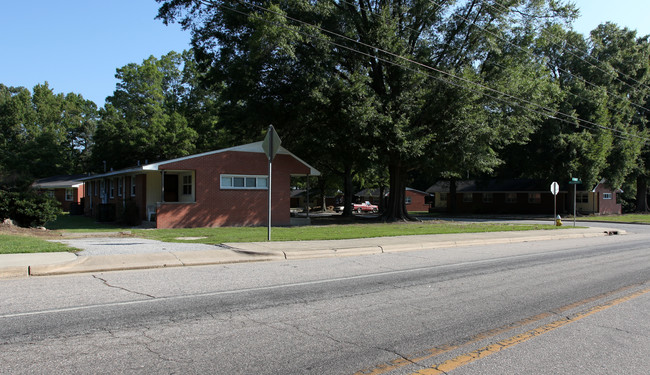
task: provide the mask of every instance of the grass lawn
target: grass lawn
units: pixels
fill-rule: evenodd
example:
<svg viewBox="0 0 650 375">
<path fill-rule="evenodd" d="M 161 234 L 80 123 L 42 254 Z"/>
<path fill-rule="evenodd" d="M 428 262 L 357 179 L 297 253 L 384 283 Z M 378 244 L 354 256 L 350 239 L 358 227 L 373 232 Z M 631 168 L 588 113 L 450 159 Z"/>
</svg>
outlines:
<svg viewBox="0 0 650 375">
<path fill-rule="evenodd" d="M 53 252 L 62 252 L 73 251 L 76 250 L 64 245 L 65 244 L 49 242 L 40 238 L 18 235 L 10 235 L 0 234 L 0 254 L 30 253 Z"/>
<path fill-rule="evenodd" d="M 323 222 L 331 225 L 318 225 L 295 227 L 272 227 L 272 240 L 279 241 L 330 240 L 412 235 L 464 233 L 561 229 L 569 227 L 558 227 L 548 224 L 505 224 L 431 221 L 412 223 L 363 223 L 332 220 Z M 218 244 L 228 242 L 250 242 L 267 241 L 267 227 L 232 227 L 176 229 L 136 229 L 95 222 L 92 218 L 80 216 L 61 215 L 56 221 L 46 225 L 50 236 L 57 236 L 58 231 L 77 233 L 91 232 L 120 231 L 130 230 L 133 236 L 169 242 L 191 242 L 211 244 Z M 0 254 L 38 252 L 75 251 L 65 245 L 46 241 L 42 236 L 25 234 L 20 235 L 0 234 Z"/>
<path fill-rule="evenodd" d="M 622 215 L 610 215 L 598 216 L 578 217 L 577 220 L 584 221 L 599 221 L 618 222 L 635 223 L 639 223 L 650 224 L 650 214 L 626 214 Z"/>
<path fill-rule="evenodd" d="M 518 231 L 561 228 L 550 225 L 491 224 L 487 223 L 460 223 L 438 222 L 427 222 L 423 223 L 362 224 L 290 227 L 272 227 L 272 241 L 328 240 L 413 235 L 510 231 Z M 224 227 L 219 228 L 164 229 L 150 230 L 134 230 L 134 236 L 170 242 L 194 242 L 210 244 L 217 244 L 227 242 L 254 242 L 267 241 L 267 227 Z M 193 237 L 196 239 L 182 240 L 178 237 Z"/>
</svg>

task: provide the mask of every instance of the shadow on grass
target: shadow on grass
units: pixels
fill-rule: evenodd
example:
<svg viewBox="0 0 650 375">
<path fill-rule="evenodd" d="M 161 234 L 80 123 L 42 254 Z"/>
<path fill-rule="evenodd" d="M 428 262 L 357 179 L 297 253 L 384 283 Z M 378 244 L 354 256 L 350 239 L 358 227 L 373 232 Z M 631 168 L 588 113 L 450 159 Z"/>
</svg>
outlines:
<svg viewBox="0 0 650 375">
<path fill-rule="evenodd" d="M 104 223 L 98 222 L 93 218 L 80 215 L 70 215 L 66 213 L 65 214 L 59 215 L 55 221 L 46 223 L 45 227 L 50 230 L 73 231 L 111 231 L 124 230 L 124 228 L 114 223 Z"/>
</svg>

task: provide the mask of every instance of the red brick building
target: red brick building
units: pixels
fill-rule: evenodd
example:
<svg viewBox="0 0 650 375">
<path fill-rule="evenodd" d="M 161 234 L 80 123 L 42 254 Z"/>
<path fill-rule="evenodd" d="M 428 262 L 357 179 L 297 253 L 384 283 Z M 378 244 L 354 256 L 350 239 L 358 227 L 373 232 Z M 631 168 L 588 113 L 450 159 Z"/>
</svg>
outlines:
<svg viewBox="0 0 650 375">
<path fill-rule="evenodd" d="M 492 180 L 464 180 L 456 181 L 456 213 L 495 214 L 553 214 L 554 197 L 550 191 L 551 181 L 524 179 L 502 180 L 490 179 Z M 557 213 L 573 213 L 574 187 L 577 187 L 576 198 L 576 206 L 578 214 L 621 214 L 621 204 L 617 202 L 617 194 L 621 190 L 613 189 L 603 179 L 595 188 L 589 189 L 583 185 L 571 185 L 567 183 L 561 183 L 559 192 L 556 198 L 557 204 Z M 427 192 L 435 195 L 433 210 L 443 212 L 449 211 L 450 205 L 450 181 L 440 181 L 430 187 Z"/>
<path fill-rule="evenodd" d="M 96 175 L 86 178 L 86 212 L 90 215 L 116 217 L 129 206 L 136 206 L 141 220 L 156 221 L 156 228 L 173 228 L 266 225 L 268 218 L 268 160 L 262 148 L 262 142 L 249 144 L 135 167 Z M 321 175 L 318 171 L 285 149 L 281 147 L 272 163 L 272 226 L 290 225 L 290 177 L 295 176 Z"/>
<path fill-rule="evenodd" d="M 74 207 L 81 207 L 80 205 L 81 201 L 84 196 L 83 182 L 81 180 L 87 175 L 60 175 L 46 178 L 40 179 L 33 183 L 32 187 L 39 190 L 48 195 L 54 198 L 61 203 L 61 207 L 64 212 L 71 212 L 72 208 L 74 212 Z"/>
</svg>

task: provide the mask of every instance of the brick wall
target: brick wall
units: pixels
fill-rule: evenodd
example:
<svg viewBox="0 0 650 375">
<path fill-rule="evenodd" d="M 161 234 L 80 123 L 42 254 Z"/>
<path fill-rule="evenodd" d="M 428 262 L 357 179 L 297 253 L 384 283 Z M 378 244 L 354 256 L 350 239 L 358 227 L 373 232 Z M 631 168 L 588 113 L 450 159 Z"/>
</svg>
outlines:
<svg viewBox="0 0 650 375">
<path fill-rule="evenodd" d="M 237 226 L 248 226 L 265 225 L 267 221 L 268 190 L 220 189 L 220 178 L 221 174 L 268 175 L 268 160 L 264 154 L 256 153 L 229 151 L 185 160 L 163 165 L 159 169 L 174 170 L 195 170 L 195 203 L 163 203 L 158 207 L 157 220 L 157 228 L 200 227 Z M 273 162 L 272 195 L 272 225 L 290 225 L 290 174 L 307 174 L 310 169 L 289 155 L 278 154 Z"/>
<path fill-rule="evenodd" d="M 420 192 L 407 190 L 405 192 L 405 196 L 411 198 L 411 203 L 406 205 L 407 212 L 428 212 L 430 205 L 425 203 L 425 197 L 429 194 L 424 194 Z"/>
</svg>

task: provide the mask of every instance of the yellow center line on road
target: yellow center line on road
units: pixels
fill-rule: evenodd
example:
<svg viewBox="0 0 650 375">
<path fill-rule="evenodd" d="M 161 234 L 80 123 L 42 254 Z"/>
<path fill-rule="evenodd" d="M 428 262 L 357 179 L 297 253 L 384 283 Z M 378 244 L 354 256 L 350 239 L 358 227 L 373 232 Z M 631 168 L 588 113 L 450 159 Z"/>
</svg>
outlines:
<svg viewBox="0 0 650 375">
<path fill-rule="evenodd" d="M 567 318 L 555 321 L 513 337 L 498 342 L 465 354 L 461 355 L 449 360 L 425 369 L 412 373 L 419 375 L 432 375 L 445 374 L 459 367 L 496 353 L 508 348 L 524 342 L 530 339 L 569 324 L 627 301 L 650 292 L 650 288 L 647 288 L 613 300 L 604 304 L 594 307 L 586 311 Z"/>
<path fill-rule="evenodd" d="M 447 344 L 423 350 L 417 353 L 412 353 L 408 356 L 402 357 L 383 363 L 371 368 L 367 368 L 354 373 L 354 375 L 378 375 L 386 373 L 408 365 L 414 364 L 480 341 L 515 329 L 526 325 L 531 324 L 568 310 L 605 298 L 614 294 L 620 293 L 634 287 L 640 286 L 638 284 L 624 287 L 613 291 L 600 294 L 568 305 L 518 321 L 507 325 L 483 332 L 471 337 L 467 341 L 456 344 Z M 441 372 L 433 372 L 434 374 Z"/>
</svg>

